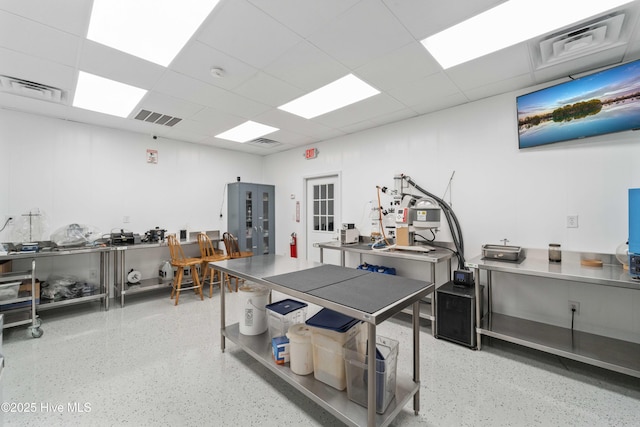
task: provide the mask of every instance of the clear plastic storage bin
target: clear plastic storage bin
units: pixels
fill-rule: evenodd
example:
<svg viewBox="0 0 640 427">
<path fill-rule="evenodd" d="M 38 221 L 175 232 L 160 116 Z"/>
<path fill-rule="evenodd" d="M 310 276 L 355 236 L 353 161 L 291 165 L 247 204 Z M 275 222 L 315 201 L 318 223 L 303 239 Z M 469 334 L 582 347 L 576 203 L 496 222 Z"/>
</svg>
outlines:
<svg viewBox="0 0 640 427">
<path fill-rule="evenodd" d="M 266 305 L 268 317 L 268 327 L 271 338 L 285 336 L 290 326 L 299 323 L 304 323 L 306 319 L 307 305 L 306 303 L 290 299 L 286 299 L 281 301 Z"/>
<path fill-rule="evenodd" d="M 346 386 L 349 399 L 367 408 L 368 398 L 368 362 L 366 337 L 360 336 L 351 339 L 344 344 L 344 360 L 346 375 Z M 396 376 L 398 349 L 398 341 L 388 338 L 377 336 L 376 341 L 376 413 L 383 413 L 395 396 L 396 386 Z"/>
</svg>

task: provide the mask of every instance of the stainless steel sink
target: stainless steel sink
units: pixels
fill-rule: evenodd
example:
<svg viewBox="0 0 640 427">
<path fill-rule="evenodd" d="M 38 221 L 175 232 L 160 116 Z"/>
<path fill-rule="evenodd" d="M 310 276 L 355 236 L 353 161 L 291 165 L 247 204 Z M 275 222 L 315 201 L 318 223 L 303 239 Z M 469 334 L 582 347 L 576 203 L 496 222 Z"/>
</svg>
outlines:
<svg viewBox="0 0 640 427">
<path fill-rule="evenodd" d="M 486 259 L 508 261 L 517 262 L 522 261 L 525 257 L 525 253 L 524 249 L 518 246 L 498 245 L 486 244 L 482 246 L 482 257 Z"/>
</svg>

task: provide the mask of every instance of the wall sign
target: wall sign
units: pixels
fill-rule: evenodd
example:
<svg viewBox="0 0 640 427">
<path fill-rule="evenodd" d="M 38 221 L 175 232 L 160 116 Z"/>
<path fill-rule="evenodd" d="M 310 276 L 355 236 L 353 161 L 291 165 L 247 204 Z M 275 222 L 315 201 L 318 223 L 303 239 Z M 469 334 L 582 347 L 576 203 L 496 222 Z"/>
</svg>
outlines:
<svg viewBox="0 0 640 427">
<path fill-rule="evenodd" d="M 156 164 L 158 163 L 158 151 L 154 149 L 147 149 L 147 163 Z"/>
<path fill-rule="evenodd" d="M 318 150 L 315 148 L 310 148 L 306 150 L 304 155 L 306 159 L 312 159 L 316 158 L 318 154 Z"/>
</svg>

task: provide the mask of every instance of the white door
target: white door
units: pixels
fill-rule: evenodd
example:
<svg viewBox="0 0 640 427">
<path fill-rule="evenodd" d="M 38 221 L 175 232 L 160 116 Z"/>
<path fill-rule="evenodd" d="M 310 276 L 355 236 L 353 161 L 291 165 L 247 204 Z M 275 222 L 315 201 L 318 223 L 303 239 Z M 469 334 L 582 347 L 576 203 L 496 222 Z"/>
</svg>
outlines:
<svg viewBox="0 0 640 427">
<path fill-rule="evenodd" d="M 339 174 L 327 176 L 310 178 L 306 178 L 306 259 L 320 262 L 320 249 L 312 245 L 316 243 L 328 242 L 338 239 L 340 227 L 340 184 Z M 323 262 L 332 264 L 340 265 L 340 251 L 325 249 L 323 253 Z"/>
</svg>

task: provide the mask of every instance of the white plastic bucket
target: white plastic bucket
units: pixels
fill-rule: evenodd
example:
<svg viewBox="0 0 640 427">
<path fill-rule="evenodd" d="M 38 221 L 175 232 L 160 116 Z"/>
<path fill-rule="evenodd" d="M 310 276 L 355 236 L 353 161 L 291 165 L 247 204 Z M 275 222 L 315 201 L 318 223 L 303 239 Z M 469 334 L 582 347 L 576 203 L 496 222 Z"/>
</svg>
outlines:
<svg viewBox="0 0 640 427">
<path fill-rule="evenodd" d="M 289 346 L 290 360 L 290 368 L 292 372 L 298 375 L 306 375 L 310 374 L 314 371 L 313 358 L 313 353 L 311 339 L 311 330 L 306 324 L 296 324 L 290 326 L 286 335 L 290 342 Z"/>
<path fill-rule="evenodd" d="M 239 288 L 240 305 L 239 305 L 241 312 L 239 326 L 239 332 L 244 335 L 258 335 L 264 333 L 268 328 L 267 314 L 265 306 L 268 304 L 269 291 L 267 288 L 253 284 L 245 284 Z"/>
</svg>

